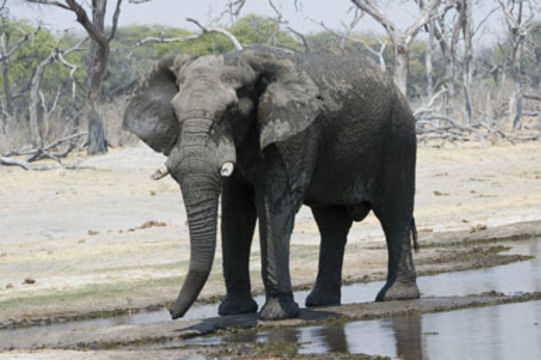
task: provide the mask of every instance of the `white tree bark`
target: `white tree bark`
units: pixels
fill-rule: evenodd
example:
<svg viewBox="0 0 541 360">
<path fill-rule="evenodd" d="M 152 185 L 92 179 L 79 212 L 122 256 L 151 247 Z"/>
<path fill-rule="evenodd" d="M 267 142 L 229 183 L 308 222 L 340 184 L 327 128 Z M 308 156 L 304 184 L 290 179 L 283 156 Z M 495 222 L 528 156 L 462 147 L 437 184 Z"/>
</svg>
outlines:
<svg viewBox="0 0 541 360">
<path fill-rule="evenodd" d="M 528 28 L 533 18 L 531 14 L 529 19 L 524 19 L 524 4 L 528 1 L 524 0 L 509 0 L 505 2 L 502 0 L 497 0 L 504 14 L 509 31 L 509 36 L 511 44 L 510 66 L 514 84 L 514 88 L 509 102 L 510 106 L 509 112 L 513 129 L 520 129 L 523 110 L 524 95 L 523 82 L 521 71 L 521 64 L 523 53 L 523 48 L 524 42 L 528 34 Z"/>
<path fill-rule="evenodd" d="M 428 22 L 429 22 L 441 0 L 431 0 L 424 4 L 415 20 L 406 30 L 399 30 L 397 26 L 385 15 L 375 0 L 351 0 L 357 7 L 371 16 L 376 21 L 382 25 L 386 31 L 389 37 L 393 47 L 395 58 L 393 78 L 396 84 L 405 96 L 407 93 L 407 82 L 409 59 L 409 47 L 420 29 Z"/>
</svg>

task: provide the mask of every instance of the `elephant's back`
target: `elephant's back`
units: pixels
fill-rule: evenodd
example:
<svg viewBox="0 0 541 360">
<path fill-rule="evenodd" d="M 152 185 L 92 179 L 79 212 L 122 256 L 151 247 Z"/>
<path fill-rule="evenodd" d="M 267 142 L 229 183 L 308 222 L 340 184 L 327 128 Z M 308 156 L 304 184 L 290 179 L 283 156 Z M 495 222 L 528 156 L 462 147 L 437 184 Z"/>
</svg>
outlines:
<svg viewBox="0 0 541 360">
<path fill-rule="evenodd" d="M 390 78 L 380 70 L 374 62 L 361 56 L 343 56 L 324 55 L 304 60 L 304 68 L 307 73 L 319 87 L 323 103 L 322 113 L 315 123 L 321 133 L 317 164 L 310 188 L 307 195 L 316 202 L 327 202 L 345 204 L 353 204 L 370 200 L 375 186 L 377 184 L 384 155 L 394 142 L 415 141 L 411 136 L 414 122 L 406 102 Z M 395 134 L 396 121 L 401 122 L 399 128 L 406 131 L 402 134 Z"/>
<path fill-rule="evenodd" d="M 304 57 L 302 67 L 319 88 L 322 99 L 324 113 L 329 117 L 334 113 L 343 115 L 344 108 L 350 109 L 353 102 L 367 102 L 364 104 L 365 112 L 376 112 L 379 108 L 366 108 L 371 98 L 377 98 L 381 99 L 388 98 L 390 93 L 393 89 L 394 85 L 390 77 L 382 71 L 372 60 L 361 55 L 349 55 L 339 56 L 323 53 L 319 53 Z M 383 101 L 379 107 L 388 106 Z"/>
</svg>

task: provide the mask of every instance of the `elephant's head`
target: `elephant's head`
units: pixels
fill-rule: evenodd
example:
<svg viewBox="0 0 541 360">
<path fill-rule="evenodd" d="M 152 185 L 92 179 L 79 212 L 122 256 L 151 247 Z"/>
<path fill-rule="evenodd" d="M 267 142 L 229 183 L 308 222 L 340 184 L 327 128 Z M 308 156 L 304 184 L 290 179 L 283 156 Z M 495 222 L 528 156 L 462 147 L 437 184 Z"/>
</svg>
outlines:
<svg viewBox="0 0 541 360">
<path fill-rule="evenodd" d="M 253 128 L 258 132 L 260 151 L 270 144 L 282 141 L 308 127 L 319 113 L 318 91 L 311 79 L 292 62 L 276 51 L 258 47 L 223 56 L 219 55 L 192 57 L 183 55 L 163 60 L 156 65 L 140 85 L 127 107 L 124 118 L 123 127 L 133 132 L 154 149 L 169 156 L 166 165 L 167 170 L 180 185 L 187 212 L 190 236 L 191 256 L 188 274 L 171 311 L 173 318 L 181 317 L 196 299 L 210 273 L 216 245 L 217 209 L 222 177 L 230 175 L 236 162 L 236 147 Z"/>
</svg>

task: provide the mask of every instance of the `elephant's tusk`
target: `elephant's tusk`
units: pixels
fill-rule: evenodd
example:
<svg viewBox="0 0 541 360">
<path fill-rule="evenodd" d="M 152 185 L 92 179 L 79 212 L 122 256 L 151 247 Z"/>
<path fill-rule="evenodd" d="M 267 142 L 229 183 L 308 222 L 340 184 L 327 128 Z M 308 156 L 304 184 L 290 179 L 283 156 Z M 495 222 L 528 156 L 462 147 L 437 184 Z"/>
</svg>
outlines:
<svg viewBox="0 0 541 360">
<path fill-rule="evenodd" d="M 155 180 L 159 180 L 165 177 L 169 174 L 169 172 L 168 168 L 164 165 L 158 169 L 151 175 L 151 179 Z"/>
<path fill-rule="evenodd" d="M 220 171 L 220 175 L 223 177 L 228 177 L 232 175 L 234 169 L 234 165 L 233 162 L 227 162 L 223 164 Z"/>
</svg>

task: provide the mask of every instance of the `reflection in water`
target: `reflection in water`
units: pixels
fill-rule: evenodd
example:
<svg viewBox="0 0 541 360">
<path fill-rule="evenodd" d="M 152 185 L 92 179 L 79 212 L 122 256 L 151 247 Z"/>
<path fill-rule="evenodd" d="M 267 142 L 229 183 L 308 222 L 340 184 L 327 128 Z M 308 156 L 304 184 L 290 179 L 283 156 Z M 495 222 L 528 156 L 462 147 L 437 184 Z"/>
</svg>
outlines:
<svg viewBox="0 0 541 360">
<path fill-rule="evenodd" d="M 334 352 L 347 352 L 347 348 L 348 348 L 346 339 L 344 326 L 340 325 L 330 325 L 328 326 L 320 326 L 308 327 L 303 329 L 299 329 L 299 338 L 300 342 L 299 353 L 302 354 L 325 353 Z M 313 341 L 314 338 L 318 341 Z"/>
<path fill-rule="evenodd" d="M 204 345 L 243 342 L 285 342 L 299 344 L 299 354 L 307 354 L 342 353 L 375 355 L 397 357 L 404 360 L 455 359 L 541 359 L 541 300 L 523 303 L 502 305 L 483 308 L 428 314 L 421 316 L 413 315 L 383 320 L 361 321 L 324 326 L 315 326 L 268 331 L 259 333 L 251 332 L 235 336 L 192 339 L 184 343 Z"/>
<path fill-rule="evenodd" d="M 323 326 L 317 329 L 317 333 L 322 340 L 327 344 L 327 352 L 346 352 L 345 349 L 347 349 L 347 343 L 346 339 L 344 326 Z"/>
<path fill-rule="evenodd" d="M 286 329 L 279 331 L 275 331 L 269 332 L 265 338 L 266 341 L 276 343 L 297 343 L 298 339 L 298 332 L 296 328 L 286 328 Z"/>
<path fill-rule="evenodd" d="M 418 315 L 412 315 L 408 316 L 394 318 L 390 321 L 395 332 L 396 342 L 396 349 L 397 355 L 400 359 L 409 360 L 419 359 L 420 360 L 424 359 L 422 348 L 422 326 L 421 317 Z"/>
</svg>

